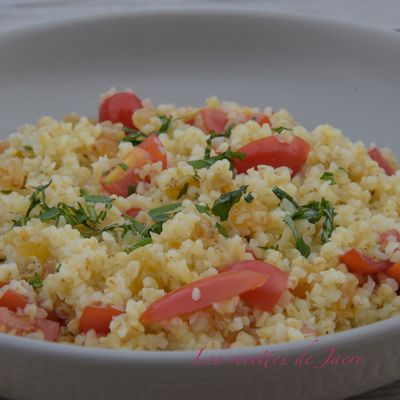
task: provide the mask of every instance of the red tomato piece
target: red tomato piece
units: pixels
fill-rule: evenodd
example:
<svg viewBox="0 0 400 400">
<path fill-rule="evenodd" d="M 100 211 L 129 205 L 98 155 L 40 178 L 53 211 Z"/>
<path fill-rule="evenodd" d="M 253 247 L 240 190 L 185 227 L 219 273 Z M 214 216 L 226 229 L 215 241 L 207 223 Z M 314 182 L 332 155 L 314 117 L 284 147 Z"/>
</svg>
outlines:
<svg viewBox="0 0 400 400">
<path fill-rule="evenodd" d="M 256 288 L 264 284 L 268 277 L 267 275 L 252 271 L 244 270 L 237 270 L 215 275 L 195 281 L 169 293 L 151 304 L 142 315 L 140 319 L 143 324 L 157 322 L 179 316 L 185 315 L 208 307 L 215 303 L 222 301 Z"/>
<path fill-rule="evenodd" d="M 45 340 L 50 341 L 55 341 L 59 335 L 60 331 L 60 323 L 49 319 L 36 319 L 35 321 L 35 325 L 38 329 L 42 331 L 45 337 Z"/>
<path fill-rule="evenodd" d="M 271 312 L 283 294 L 287 287 L 288 279 L 288 275 L 275 266 L 266 262 L 254 260 L 244 260 L 242 261 L 235 262 L 220 271 L 222 273 L 229 271 L 245 270 L 257 272 L 264 274 L 269 277 L 268 278 L 263 285 L 253 290 L 241 294 L 241 298 L 248 304 L 259 308 L 266 311 Z"/>
<path fill-rule="evenodd" d="M 243 153 L 247 156 L 242 160 L 235 158 L 234 165 L 238 173 L 245 173 L 248 169 L 262 165 L 268 165 L 276 168 L 285 166 L 292 170 L 292 177 L 299 173 L 304 166 L 311 148 L 308 142 L 295 135 L 291 143 L 284 143 L 279 136 L 270 136 L 265 138 L 257 140 L 248 144 L 237 150 L 237 152 Z"/>
<path fill-rule="evenodd" d="M 383 169 L 386 174 L 386 175 L 390 176 L 395 174 L 395 171 L 391 164 L 387 161 L 380 151 L 375 147 L 368 150 L 368 153 L 372 160 L 373 160 Z"/>
<path fill-rule="evenodd" d="M 129 215 L 130 217 L 135 218 L 137 215 L 141 210 L 140 208 L 131 208 L 126 211 L 125 210 L 125 214 Z"/>
<path fill-rule="evenodd" d="M 388 276 L 394 279 L 400 284 L 400 263 L 396 263 L 388 268 L 385 272 Z"/>
<path fill-rule="evenodd" d="M 92 329 L 99 334 L 108 334 L 110 330 L 110 324 L 114 316 L 116 316 L 124 313 L 125 312 L 110 306 L 100 306 L 93 305 L 85 307 L 79 321 L 79 327 L 81 332 L 87 332 Z"/>
<path fill-rule="evenodd" d="M 113 168 L 102 178 L 101 183 L 102 187 L 109 193 L 124 197 L 128 197 L 129 193 L 129 187 L 133 185 L 137 185 L 140 179 L 139 174 L 139 169 L 143 167 L 146 164 L 151 162 L 150 155 L 145 150 L 138 147 L 136 147 L 123 159 L 122 163 Z"/>
<path fill-rule="evenodd" d="M 123 124 L 127 128 L 135 129 L 135 127 L 132 120 L 132 116 L 135 111 L 143 107 L 141 99 L 133 93 L 129 92 L 120 92 L 112 95 L 103 100 L 100 105 L 99 110 L 99 122 L 108 121 L 115 123 L 119 123 Z"/>
<path fill-rule="evenodd" d="M 253 113 L 253 114 L 249 116 L 246 120 L 247 121 L 252 119 L 256 121 L 259 125 L 267 124 L 271 126 L 271 123 L 269 118 L 267 115 L 260 113 Z"/>
<path fill-rule="evenodd" d="M 228 118 L 226 113 L 222 110 L 209 108 L 205 108 L 200 111 L 200 114 L 202 118 L 204 129 L 207 132 L 214 131 L 218 133 L 223 133 L 228 122 Z"/>
<path fill-rule="evenodd" d="M 152 134 L 144 140 L 138 147 L 144 150 L 149 154 L 150 158 L 153 163 L 161 161 L 164 170 L 167 166 L 167 155 L 163 146 L 159 138 L 156 134 Z"/>
<path fill-rule="evenodd" d="M 381 234 L 380 238 L 381 248 L 384 250 L 392 237 L 396 242 L 400 242 L 400 234 L 397 230 L 393 229 L 391 230 L 385 231 L 385 232 Z"/>
<path fill-rule="evenodd" d="M 373 274 L 378 273 L 383 271 L 393 264 L 388 261 L 377 261 L 373 259 L 358 252 L 356 249 L 353 248 L 347 252 L 343 255 L 339 257 L 340 261 L 346 265 L 350 272 L 364 274 Z"/>
<path fill-rule="evenodd" d="M 28 300 L 23 296 L 15 291 L 11 289 L 9 289 L 5 291 L 5 292 L 0 298 L 0 307 L 4 307 L 10 310 L 11 311 L 15 312 L 19 309 L 23 310 L 28 303 Z"/>
<path fill-rule="evenodd" d="M 196 120 L 197 114 L 194 114 L 194 115 L 184 120 L 185 123 L 189 125 L 194 125 Z"/>
<path fill-rule="evenodd" d="M 45 310 L 47 313 L 47 320 L 48 320 L 60 323 L 61 324 L 65 322 L 65 319 L 61 318 L 56 311 L 50 310 Z"/>
<path fill-rule="evenodd" d="M 4 326 L 8 330 L 16 330 L 20 332 L 32 332 L 36 330 L 35 322 L 26 316 L 22 316 L 18 315 L 14 312 L 5 307 L 1 306 L 0 309 L 0 324 Z"/>
</svg>

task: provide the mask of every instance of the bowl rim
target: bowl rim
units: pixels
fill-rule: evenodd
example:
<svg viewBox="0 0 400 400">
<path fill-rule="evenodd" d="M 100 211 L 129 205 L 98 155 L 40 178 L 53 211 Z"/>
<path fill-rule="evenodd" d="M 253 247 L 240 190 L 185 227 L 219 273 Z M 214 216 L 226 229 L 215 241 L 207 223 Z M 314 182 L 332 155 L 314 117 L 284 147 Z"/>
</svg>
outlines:
<svg viewBox="0 0 400 400">
<path fill-rule="evenodd" d="M 244 16 L 252 18 L 265 19 L 272 18 L 287 22 L 295 21 L 300 23 L 312 25 L 323 29 L 335 27 L 360 34 L 380 35 L 385 40 L 391 40 L 400 46 L 400 34 L 394 30 L 371 26 L 361 23 L 308 15 L 300 13 L 271 11 L 263 7 L 251 7 L 247 8 L 233 4 L 214 4 L 191 5 L 183 8 L 177 4 L 171 5 L 158 4 L 158 8 L 143 6 L 126 11 L 116 10 L 99 12 L 92 15 L 79 15 L 22 27 L 0 31 L 0 43 L 17 40 L 26 36 L 49 32 L 59 29 L 72 28 L 81 24 L 123 20 L 140 17 L 161 17 L 176 16 L 181 18 L 188 17 L 204 18 L 215 17 L 233 17 Z M 115 349 L 96 347 L 87 347 L 62 343 L 53 343 L 0 333 L 0 347 L 12 351 L 23 351 L 26 355 L 42 354 L 50 357 L 74 360 L 98 361 L 105 360 L 113 362 L 151 364 L 191 363 L 200 350 L 145 350 Z M 366 342 L 381 335 L 387 335 L 400 328 L 400 315 L 391 318 L 345 331 L 303 340 L 242 348 L 216 349 L 206 350 L 207 354 L 212 355 L 217 353 L 225 357 L 240 356 L 256 356 L 267 350 L 286 355 L 298 354 L 317 339 L 319 346 L 334 347 L 358 341 L 362 337 Z"/>
</svg>

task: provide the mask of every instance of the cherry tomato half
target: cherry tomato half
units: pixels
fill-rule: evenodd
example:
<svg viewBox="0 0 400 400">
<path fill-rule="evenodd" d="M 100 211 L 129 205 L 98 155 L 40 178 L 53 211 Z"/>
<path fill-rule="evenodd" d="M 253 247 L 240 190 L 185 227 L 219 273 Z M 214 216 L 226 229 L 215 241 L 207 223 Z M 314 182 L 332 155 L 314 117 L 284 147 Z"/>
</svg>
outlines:
<svg viewBox="0 0 400 400">
<path fill-rule="evenodd" d="M 118 92 L 104 99 L 101 103 L 99 109 L 99 122 L 108 121 L 115 123 L 119 123 L 123 124 L 127 128 L 135 129 L 135 127 L 132 120 L 132 116 L 135 111 L 143 107 L 141 99 L 132 92 Z"/>
<path fill-rule="evenodd" d="M 199 111 L 202 118 L 204 129 L 207 132 L 214 131 L 218 133 L 224 132 L 227 122 L 228 124 L 228 119 L 227 115 L 224 111 L 217 109 L 206 108 Z"/>
<path fill-rule="evenodd" d="M 308 155 L 311 149 L 310 145 L 305 140 L 295 135 L 291 143 L 286 143 L 278 136 L 270 136 L 265 138 L 257 140 L 248 144 L 237 150 L 237 152 L 243 153 L 247 156 L 242 160 L 234 158 L 234 165 L 238 173 L 245 173 L 248 169 L 262 165 L 268 165 L 276 168 L 284 166 L 290 168 L 292 172 L 292 177 L 300 172 L 306 163 Z"/>
</svg>

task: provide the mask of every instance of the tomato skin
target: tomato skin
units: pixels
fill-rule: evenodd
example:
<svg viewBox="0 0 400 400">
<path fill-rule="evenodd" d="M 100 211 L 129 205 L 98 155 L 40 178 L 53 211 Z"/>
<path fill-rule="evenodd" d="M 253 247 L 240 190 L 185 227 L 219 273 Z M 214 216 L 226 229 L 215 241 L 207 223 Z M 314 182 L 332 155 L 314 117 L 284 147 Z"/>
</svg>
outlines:
<svg viewBox="0 0 400 400">
<path fill-rule="evenodd" d="M 126 214 L 133 218 L 137 218 L 136 217 L 140 211 L 143 211 L 139 208 L 131 208 L 127 210 L 126 209 L 125 214 Z"/>
<path fill-rule="evenodd" d="M 110 331 L 110 324 L 114 316 L 116 316 L 124 313 L 125 312 L 110 306 L 101 306 L 91 305 L 85 307 L 79 321 L 79 325 L 80 331 L 85 333 L 92 329 L 99 334 L 108 334 Z"/>
<path fill-rule="evenodd" d="M 4 293 L 0 298 L 0 307 L 4 307 L 10 310 L 11 311 L 15 312 L 19 309 L 23 310 L 28 303 L 28 300 L 23 296 L 15 291 L 11 289 L 7 289 Z"/>
<path fill-rule="evenodd" d="M 385 272 L 388 276 L 394 279 L 400 284 L 400 263 L 396 263 L 389 267 Z"/>
<path fill-rule="evenodd" d="M 261 126 L 265 124 L 267 124 L 271 126 L 271 122 L 268 116 L 264 114 L 258 112 L 251 114 L 248 118 L 247 116 L 246 121 L 253 120 L 255 121 Z"/>
<path fill-rule="evenodd" d="M 395 171 L 391 164 L 387 161 L 378 148 L 375 147 L 368 150 L 368 153 L 371 159 L 375 161 L 384 171 L 386 175 L 391 176 L 395 174 Z"/>
<path fill-rule="evenodd" d="M 150 158 L 153 163 L 161 161 L 164 170 L 167 166 L 167 155 L 165 150 L 159 138 L 156 134 L 152 134 L 144 140 L 138 147 L 144 150 L 149 154 Z"/>
<path fill-rule="evenodd" d="M 210 306 L 214 303 L 222 301 L 256 288 L 264 284 L 268 277 L 264 274 L 258 272 L 241 270 L 242 271 L 232 271 L 207 277 L 183 286 L 171 292 L 152 303 L 140 317 L 140 321 L 144 324 L 156 322 L 192 313 Z M 200 292 L 200 297 L 197 301 L 192 298 L 193 291 L 196 287 Z"/>
<path fill-rule="evenodd" d="M 255 289 L 242 294 L 240 296 L 246 303 L 252 306 L 257 307 L 265 311 L 271 312 L 280 299 L 287 287 L 288 281 L 288 275 L 272 264 L 257 260 L 244 260 L 242 261 L 234 262 L 220 271 L 220 273 L 224 273 L 227 271 L 248 270 L 264 274 L 269 277 L 263 285 Z"/>
<path fill-rule="evenodd" d="M 204 108 L 199 112 L 202 118 L 204 129 L 207 132 L 214 131 L 218 133 L 223 133 L 228 122 L 228 118 L 226 113 L 222 110 L 209 108 Z"/>
<path fill-rule="evenodd" d="M 238 173 L 245 173 L 248 169 L 262 165 L 268 165 L 276 168 L 286 166 L 292 170 L 292 177 L 299 173 L 306 163 L 311 147 L 307 142 L 298 136 L 294 136 L 291 143 L 284 143 L 279 136 L 269 136 L 249 143 L 236 151 L 247 155 L 243 160 L 235 158 L 234 165 Z"/>
<path fill-rule="evenodd" d="M 373 259 L 358 252 L 356 249 L 353 248 L 347 252 L 343 255 L 339 257 L 340 261 L 346 265 L 350 272 L 364 274 L 373 274 L 381 272 L 388 268 L 393 264 L 388 261 L 377 261 Z"/>
<path fill-rule="evenodd" d="M 135 127 L 132 120 L 132 116 L 135 111 L 143 107 L 142 100 L 133 93 L 129 92 L 118 92 L 108 97 L 101 102 L 99 109 L 99 122 L 108 121 L 115 123 L 122 123 L 126 127 L 131 129 L 135 129 Z"/>
<path fill-rule="evenodd" d="M 115 194 L 124 197 L 128 197 L 129 193 L 129 185 L 137 185 L 140 180 L 138 169 L 142 168 L 146 164 L 151 162 L 150 155 L 144 150 L 136 146 L 123 160 L 122 163 L 127 165 L 129 169 L 125 170 L 117 165 L 108 172 L 101 180 L 101 186 L 110 194 Z"/>
<path fill-rule="evenodd" d="M 380 236 L 381 249 L 383 249 L 384 250 L 389 242 L 389 238 L 394 237 L 396 242 L 400 242 L 400 234 L 398 230 L 393 229 L 383 232 Z"/>
</svg>

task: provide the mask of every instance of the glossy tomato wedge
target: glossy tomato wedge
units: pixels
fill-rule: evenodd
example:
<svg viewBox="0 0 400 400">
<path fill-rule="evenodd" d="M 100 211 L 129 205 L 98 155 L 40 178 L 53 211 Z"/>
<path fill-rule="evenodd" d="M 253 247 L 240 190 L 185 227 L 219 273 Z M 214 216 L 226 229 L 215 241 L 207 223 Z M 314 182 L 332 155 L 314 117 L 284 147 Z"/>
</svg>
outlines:
<svg viewBox="0 0 400 400">
<path fill-rule="evenodd" d="M 207 132 L 214 131 L 218 133 L 223 133 L 228 122 L 228 118 L 226 113 L 222 110 L 209 108 L 205 108 L 200 111 L 200 114 L 202 118 L 204 129 Z"/>
<path fill-rule="evenodd" d="M 101 183 L 102 187 L 109 193 L 124 197 L 128 197 L 130 191 L 130 187 L 136 186 L 140 180 L 139 173 L 141 168 L 146 164 L 151 162 L 149 153 L 139 147 L 135 147 L 122 161 L 121 163 L 113 168 L 102 178 Z"/>
<path fill-rule="evenodd" d="M 390 240 L 394 240 L 396 242 L 400 242 L 400 235 L 399 231 L 398 231 L 394 229 L 386 231 L 380 235 L 380 241 L 382 250 L 383 249 L 385 249 Z"/>
<path fill-rule="evenodd" d="M 92 329 L 99 334 L 108 334 L 110 330 L 110 324 L 114 316 L 116 316 L 124 313 L 125 312 L 110 306 L 100 306 L 93 305 L 85 307 L 79 321 L 79 327 L 81 332 L 87 332 Z"/>
<path fill-rule="evenodd" d="M 215 275 L 195 281 L 167 294 L 150 305 L 142 315 L 140 319 L 143 324 L 157 322 L 179 316 L 185 315 L 208 307 L 215 303 L 228 299 L 254 289 L 263 285 L 268 278 L 266 274 L 245 270 L 238 270 Z"/>
<path fill-rule="evenodd" d="M 150 156 L 151 161 L 154 163 L 160 161 L 164 170 L 167 166 L 167 155 L 165 150 L 159 138 L 156 134 L 152 134 L 144 140 L 138 147 L 146 151 Z"/>
<path fill-rule="evenodd" d="M 232 263 L 220 271 L 220 273 L 224 273 L 228 271 L 233 271 L 244 270 L 258 272 L 266 275 L 268 278 L 263 285 L 255 289 L 242 294 L 241 297 L 247 304 L 254 306 L 266 311 L 271 312 L 281 297 L 287 287 L 288 281 L 288 275 L 275 266 L 266 262 L 255 260 L 245 260 Z"/>
<path fill-rule="evenodd" d="M 4 293 L 0 298 L 0 307 L 4 307 L 14 312 L 15 312 L 19 309 L 23 310 L 28 303 L 28 300 L 23 296 L 15 291 L 11 289 L 7 289 Z"/>
<path fill-rule="evenodd" d="M 246 155 L 243 160 L 236 158 L 234 160 L 234 165 L 238 173 L 245 173 L 248 169 L 257 167 L 260 165 L 268 165 L 275 168 L 282 167 L 286 167 L 290 168 L 292 172 L 292 177 L 300 172 L 306 163 L 311 148 L 308 142 L 297 136 L 293 136 L 292 143 L 285 143 L 280 136 L 270 136 L 265 138 L 257 140 L 248 144 L 236 151 Z"/>
<path fill-rule="evenodd" d="M 340 261 L 346 265 L 350 272 L 364 274 L 373 274 L 381 272 L 388 268 L 393 264 L 388 261 L 378 261 L 371 258 L 360 253 L 355 249 L 353 248 L 347 252 L 343 255 L 339 257 Z"/>
<path fill-rule="evenodd" d="M 391 164 L 387 161 L 380 151 L 375 147 L 368 150 L 368 152 L 369 156 L 383 169 L 386 174 L 386 175 L 390 176 L 395 174 L 395 171 Z"/>
<path fill-rule="evenodd" d="M 135 127 L 132 120 L 132 116 L 135 111 L 143 107 L 141 99 L 132 92 L 118 92 L 104 99 L 101 103 L 99 109 L 99 122 L 108 121 L 115 123 L 119 123 L 123 124 L 127 128 L 135 129 Z"/>
</svg>

